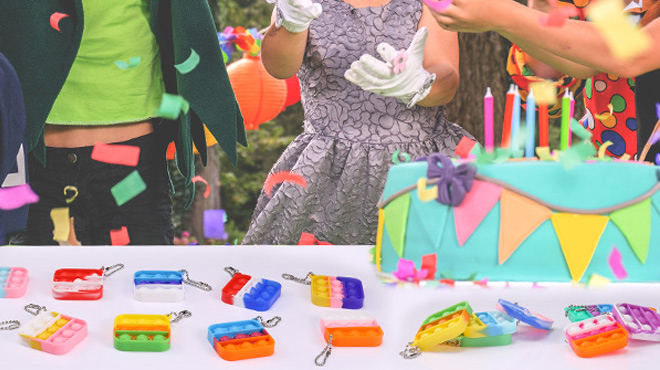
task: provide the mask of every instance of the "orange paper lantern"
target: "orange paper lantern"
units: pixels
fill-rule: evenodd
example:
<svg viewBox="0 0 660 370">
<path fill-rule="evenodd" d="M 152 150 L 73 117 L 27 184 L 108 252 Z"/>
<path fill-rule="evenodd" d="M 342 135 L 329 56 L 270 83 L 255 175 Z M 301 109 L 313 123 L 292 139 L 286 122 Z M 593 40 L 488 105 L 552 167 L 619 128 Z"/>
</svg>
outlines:
<svg viewBox="0 0 660 370">
<path fill-rule="evenodd" d="M 287 94 L 284 106 L 285 108 L 297 103 L 301 100 L 301 93 L 299 80 L 296 74 L 290 78 L 285 80 L 287 87 Z"/>
<path fill-rule="evenodd" d="M 233 89 L 244 119 L 246 130 L 252 130 L 257 129 L 259 125 L 273 119 L 284 109 L 284 105 L 287 97 L 287 83 L 283 80 L 279 80 L 271 76 L 266 70 L 261 61 L 259 56 L 254 57 L 246 53 L 242 59 L 230 64 L 227 68 L 229 79 Z"/>
</svg>

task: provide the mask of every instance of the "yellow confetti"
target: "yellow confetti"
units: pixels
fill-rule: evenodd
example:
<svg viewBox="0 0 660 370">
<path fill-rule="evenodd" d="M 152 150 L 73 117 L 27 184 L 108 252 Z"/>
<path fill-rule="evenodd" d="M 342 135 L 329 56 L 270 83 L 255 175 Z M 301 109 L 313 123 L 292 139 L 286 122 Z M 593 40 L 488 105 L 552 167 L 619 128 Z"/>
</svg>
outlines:
<svg viewBox="0 0 660 370">
<path fill-rule="evenodd" d="M 60 208 L 55 208 L 51 209 L 50 215 L 53 222 L 54 227 L 53 236 L 53 240 L 58 241 L 62 241 L 66 242 L 69 238 L 70 231 L 69 208 L 67 207 L 62 207 Z"/>
<path fill-rule="evenodd" d="M 548 147 L 537 147 L 536 149 L 536 153 L 539 159 L 545 161 L 557 161 L 558 159 L 558 154 L 555 152 L 550 153 L 550 148 Z"/>
<path fill-rule="evenodd" d="M 590 276 L 587 286 L 590 287 L 602 287 L 607 286 L 610 282 L 611 280 L 601 275 L 594 273 Z"/>
<path fill-rule="evenodd" d="M 599 115 L 595 115 L 595 118 L 599 119 L 601 121 L 606 121 L 609 117 L 613 115 L 613 105 L 608 103 L 609 113 L 606 112 L 606 113 Z"/>
<path fill-rule="evenodd" d="M 624 13 L 623 3 L 619 0 L 599 0 L 596 4 L 590 5 L 587 9 L 588 18 L 592 21 L 594 25 L 605 39 L 614 57 L 621 60 L 625 60 L 641 54 L 651 46 L 651 40 L 648 34 L 631 23 Z"/>
<path fill-rule="evenodd" d="M 607 148 L 608 147 L 614 144 L 610 141 L 606 141 L 599 147 L 598 152 L 598 158 L 602 159 L 605 158 L 605 155 Z"/>
<path fill-rule="evenodd" d="M 437 198 L 438 194 L 438 189 L 437 185 L 435 185 L 429 189 L 426 188 L 426 178 L 422 177 L 418 179 L 417 186 L 417 190 L 418 198 L 423 202 L 428 202 Z"/>
<path fill-rule="evenodd" d="M 556 104 L 557 98 L 557 89 L 551 82 L 545 81 L 530 83 L 530 89 L 534 92 L 534 96 L 537 104 L 542 104 L 544 103 L 550 106 Z"/>
<path fill-rule="evenodd" d="M 626 161 L 630 160 L 631 156 L 628 153 L 624 153 L 619 159 L 622 161 Z"/>
</svg>

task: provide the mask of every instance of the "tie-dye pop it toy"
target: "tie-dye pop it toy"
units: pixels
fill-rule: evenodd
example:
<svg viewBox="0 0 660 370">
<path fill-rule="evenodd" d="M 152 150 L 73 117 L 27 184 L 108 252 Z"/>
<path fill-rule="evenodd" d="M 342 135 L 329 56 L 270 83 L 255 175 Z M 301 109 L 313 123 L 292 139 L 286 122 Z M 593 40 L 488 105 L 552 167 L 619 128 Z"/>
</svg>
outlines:
<svg viewBox="0 0 660 370">
<path fill-rule="evenodd" d="M 23 296 L 26 292 L 29 278 L 28 277 L 28 270 L 20 267 L 0 267 L 0 298 L 18 298 Z"/>
<path fill-rule="evenodd" d="M 541 315 L 521 306 L 516 303 L 512 303 L 502 299 L 499 299 L 496 309 L 512 317 L 533 327 L 545 330 L 550 330 L 554 321 L 553 320 Z"/>
<path fill-rule="evenodd" d="M 599 304 L 595 305 L 571 305 L 564 308 L 565 312 L 565 316 L 572 322 L 580 321 L 597 316 L 608 314 L 612 311 L 614 305 L 608 304 Z"/>
<path fill-rule="evenodd" d="M 139 301 L 150 302 L 176 302 L 183 301 L 185 297 L 185 290 L 184 283 L 194 286 L 205 291 L 209 291 L 213 288 L 208 284 L 198 281 L 190 280 L 187 270 L 142 270 L 134 273 L 134 298 Z"/>
<path fill-rule="evenodd" d="M 359 279 L 348 277 L 340 277 L 320 275 L 315 275 L 310 271 L 304 279 L 297 278 L 289 274 L 282 274 L 284 279 L 291 280 L 302 284 L 311 285 L 311 299 L 313 304 L 323 307 L 354 309 L 359 309 L 363 307 L 364 301 L 364 292 L 362 283 Z"/>
<path fill-rule="evenodd" d="M 60 355 L 67 353 L 87 336 L 87 323 L 83 320 L 55 312 L 49 311 L 44 307 L 31 304 L 25 307 L 27 311 L 37 316 L 19 329 L 18 333 L 26 343 L 32 348 L 53 354 Z"/>
<path fill-rule="evenodd" d="M 103 295 L 103 286 L 104 278 L 123 268 L 124 264 L 117 264 L 110 267 L 104 267 L 97 269 L 81 269 L 65 268 L 56 270 L 53 277 L 52 288 L 53 295 L 55 299 L 66 300 L 99 300 Z"/>
<path fill-rule="evenodd" d="M 612 315 L 603 315 L 591 318 L 569 324 L 565 329 L 565 337 L 573 350 L 580 357 L 592 357 L 611 352 L 626 347 L 628 342 L 628 334 L 614 318 Z"/>
<path fill-rule="evenodd" d="M 209 326 L 208 330 L 207 339 L 219 356 L 225 360 L 232 361 L 271 356 L 274 352 L 275 341 L 265 329 L 267 327 L 274 327 L 282 319 L 277 316 L 265 322 L 259 317 L 249 320 L 240 321 L 216 324 Z"/>
<path fill-rule="evenodd" d="M 232 277 L 230 281 L 223 287 L 221 297 L 222 301 L 228 304 L 246 308 L 258 311 L 268 311 L 281 295 L 281 284 L 275 281 L 243 274 L 231 267 L 224 268 Z"/>
<path fill-rule="evenodd" d="M 619 303 L 614 306 L 613 315 L 617 322 L 623 326 L 631 339 L 651 341 L 660 342 L 660 315 L 654 310 L 650 308 L 626 303 Z"/>
<path fill-rule="evenodd" d="M 166 315 L 123 314 L 116 317 L 114 323 L 113 335 L 115 348 L 122 351 L 155 352 L 161 352 L 170 349 L 171 323 L 176 322 L 183 318 L 192 316 L 189 311 L 182 311 L 178 313 L 171 313 Z"/>
</svg>

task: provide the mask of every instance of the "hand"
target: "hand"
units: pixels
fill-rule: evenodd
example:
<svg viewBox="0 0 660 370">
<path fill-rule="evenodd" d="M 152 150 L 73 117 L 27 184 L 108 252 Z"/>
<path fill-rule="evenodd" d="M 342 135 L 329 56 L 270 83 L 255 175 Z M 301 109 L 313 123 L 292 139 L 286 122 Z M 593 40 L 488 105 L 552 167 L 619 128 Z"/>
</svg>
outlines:
<svg viewBox="0 0 660 370">
<path fill-rule="evenodd" d="M 477 33 L 495 30 L 497 21 L 507 13 L 502 13 L 502 8 L 512 1 L 509 0 L 424 0 L 424 2 L 431 11 L 431 13 L 441 27 L 446 30 L 457 32 Z"/>
<path fill-rule="evenodd" d="M 286 30 L 292 33 L 299 33 L 305 31 L 309 26 L 312 20 L 320 16 L 322 12 L 322 4 L 314 3 L 310 0 L 267 0 L 267 3 L 276 4 L 276 18 L 275 25 L 278 29 L 283 26 Z"/>
<path fill-rule="evenodd" d="M 436 76 L 423 69 L 423 62 L 425 43 L 428 36 L 428 31 L 424 26 L 415 35 L 408 49 L 397 52 L 392 46 L 386 43 L 382 43 L 377 46 L 377 50 L 384 62 L 368 54 L 362 55 L 359 61 L 353 62 L 350 69 L 346 71 L 344 75 L 347 80 L 359 86 L 363 89 L 387 97 L 394 97 L 403 101 L 410 108 L 426 97 L 430 91 Z"/>
</svg>

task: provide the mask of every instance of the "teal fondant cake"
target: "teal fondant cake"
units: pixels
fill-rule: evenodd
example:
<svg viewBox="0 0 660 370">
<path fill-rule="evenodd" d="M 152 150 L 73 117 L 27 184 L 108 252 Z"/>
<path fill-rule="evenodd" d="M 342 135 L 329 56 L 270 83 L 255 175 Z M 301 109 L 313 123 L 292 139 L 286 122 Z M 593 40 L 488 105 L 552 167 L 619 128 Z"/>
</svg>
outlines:
<svg viewBox="0 0 660 370">
<path fill-rule="evenodd" d="M 481 164 L 465 162 L 453 162 L 437 153 L 420 161 L 395 165 L 390 168 L 379 208 L 379 226 L 375 260 L 379 271 L 397 274 L 402 266 L 412 266 L 422 279 L 488 279 L 495 281 L 567 282 L 572 280 L 586 282 L 594 273 L 615 281 L 638 282 L 660 281 L 660 202 L 659 167 L 644 163 L 600 160 L 584 161 L 567 170 L 560 162 L 531 160 Z"/>
</svg>

